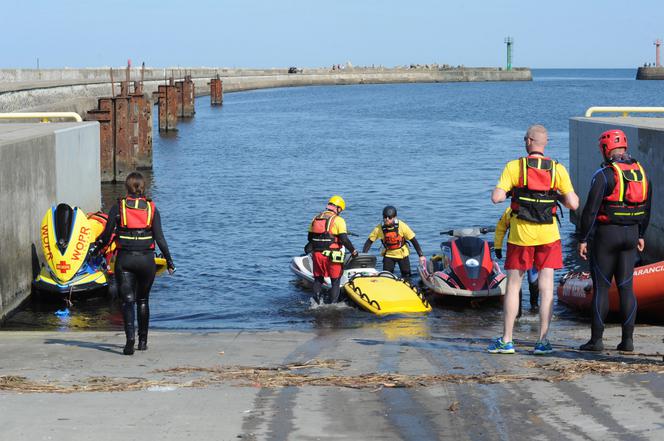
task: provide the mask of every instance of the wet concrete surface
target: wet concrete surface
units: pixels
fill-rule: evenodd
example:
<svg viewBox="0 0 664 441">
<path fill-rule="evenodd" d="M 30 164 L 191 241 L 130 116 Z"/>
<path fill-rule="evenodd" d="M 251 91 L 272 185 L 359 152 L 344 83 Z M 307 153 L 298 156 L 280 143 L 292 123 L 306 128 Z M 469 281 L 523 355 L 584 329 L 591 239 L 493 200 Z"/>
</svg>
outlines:
<svg viewBox="0 0 664 441">
<path fill-rule="evenodd" d="M 517 355 L 491 355 L 483 352 L 495 329 L 481 329 L 471 338 L 455 338 L 434 334 L 422 336 L 408 328 L 396 333 L 379 327 L 359 329 L 318 329 L 313 331 L 188 333 L 152 332 L 148 350 L 129 357 L 121 355 L 123 335 L 116 332 L 4 332 L 0 334 L 0 420 L 4 439 L 20 440 L 51 439 L 122 439 L 321 440 L 556 439 L 620 439 L 653 440 L 664 438 L 664 368 L 661 327 L 638 326 L 636 334 L 637 355 L 607 351 L 593 355 L 572 350 L 584 341 L 588 330 L 581 326 L 557 334 L 556 353 L 538 358 L 529 352 L 532 342 L 520 340 Z M 619 327 L 607 329 L 607 344 L 619 339 Z"/>
</svg>

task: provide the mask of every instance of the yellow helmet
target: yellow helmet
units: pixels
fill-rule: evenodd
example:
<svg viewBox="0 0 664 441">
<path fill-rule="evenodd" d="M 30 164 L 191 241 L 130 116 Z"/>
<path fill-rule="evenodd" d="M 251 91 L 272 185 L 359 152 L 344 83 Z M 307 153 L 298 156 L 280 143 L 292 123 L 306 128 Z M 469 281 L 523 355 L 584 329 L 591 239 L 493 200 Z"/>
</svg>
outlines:
<svg viewBox="0 0 664 441">
<path fill-rule="evenodd" d="M 342 210 L 345 210 L 346 206 L 346 204 L 344 200 L 341 196 L 337 195 L 334 195 L 329 199 L 328 204 L 330 204 L 334 205 L 338 207 Z"/>
</svg>

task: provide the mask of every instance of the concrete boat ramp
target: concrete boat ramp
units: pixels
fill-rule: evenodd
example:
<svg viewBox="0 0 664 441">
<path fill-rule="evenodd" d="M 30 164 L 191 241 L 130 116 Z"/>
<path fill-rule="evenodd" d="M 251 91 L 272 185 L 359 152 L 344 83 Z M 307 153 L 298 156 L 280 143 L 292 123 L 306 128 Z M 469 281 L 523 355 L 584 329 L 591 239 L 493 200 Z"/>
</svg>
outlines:
<svg viewBox="0 0 664 441">
<path fill-rule="evenodd" d="M 210 440 L 436 440 L 440 439 L 553 440 L 601 439 L 664 440 L 664 367 L 661 328 L 640 325 L 635 332 L 636 354 L 623 354 L 613 351 L 590 355 L 573 350 L 588 337 L 586 324 L 556 332 L 555 354 L 538 358 L 528 352 L 534 341 L 518 340 L 518 355 L 488 355 L 483 350 L 498 328 L 456 334 L 455 338 L 429 330 L 419 318 L 391 321 L 358 329 L 337 329 L 324 326 L 311 331 L 188 333 L 152 332 L 148 350 L 129 357 L 121 355 L 123 335 L 115 332 L 2 332 L 0 343 L 0 418 L 2 422 L 2 439 L 13 440 L 134 440 Z M 620 328 L 608 328 L 606 342 L 613 348 L 619 339 Z M 520 327 L 534 330 L 537 325 L 535 316 Z"/>
</svg>

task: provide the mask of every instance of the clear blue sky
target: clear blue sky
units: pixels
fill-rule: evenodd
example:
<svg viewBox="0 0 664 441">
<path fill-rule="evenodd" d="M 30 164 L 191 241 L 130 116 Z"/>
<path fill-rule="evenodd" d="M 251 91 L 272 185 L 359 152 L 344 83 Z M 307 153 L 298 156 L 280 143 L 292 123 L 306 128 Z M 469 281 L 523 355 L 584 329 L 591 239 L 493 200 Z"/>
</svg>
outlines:
<svg viewBox="0 0 664 441">
<path fill-rule="evenodd" d="M 233 66 L 242 67 L 325 66 L 350 60 L 354 65 L 428 63 L 474 66 L 501 66 L 505 60 L 504 36 L 511 35 L 515 41 L 513 65 L 535 67 L 635 67 L 654 60 L 653 39 L 664 36 L 664 5 L 663 1 L 569 0 L 538 1 L 534 0 L 437 1 L 421 0 L 402 1 L 388 0 L 191 0 L 187 1 L 151 0 L 79 1 L 5 0 L 1 9 L 0 35 L 5 43 L 0 51 L 0 67 L 34 67 L 39 56 L 41 67 L 122 66 L 130 57 L 136 66 L 142 61 L 151 66 Z"/>
</svg>

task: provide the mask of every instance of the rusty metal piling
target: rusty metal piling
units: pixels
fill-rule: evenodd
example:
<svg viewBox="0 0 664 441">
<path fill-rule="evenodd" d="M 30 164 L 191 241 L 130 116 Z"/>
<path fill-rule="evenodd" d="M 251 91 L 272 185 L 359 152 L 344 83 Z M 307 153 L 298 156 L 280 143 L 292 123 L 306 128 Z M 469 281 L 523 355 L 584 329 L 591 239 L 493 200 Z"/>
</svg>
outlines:
<svg viewBox="0 0 664 441">
<path fill-rule="evenodd" d="M 125 81 L 120 81 L 120 95 L 102 98 L 98 99 L 98 108 L 87 112 L 86 119 L 98 121 L 100 125 L 100 154 L 101 182 L 114 182 L 124 180 L 131 171 L 138 169 L 147 169 L 152 168 L 152 112 L 150 100 L 144 95 L 142 82 L 134 82 L 134 91 L 130 92 L 130 74 L 128 66 Z M 113 85 L 112 92 L 116 91 Z"/>
<path fill-rule="evenodd" d="M 178 95 L 178 117 L 188 118 L 193 117 L 195 113 L 195 87 L 191 75 L 185 75 L 184 79 L 175 83 Z"/>
<path fill-rule="evenodd" d="M 154 93 L 158 107 L 158 126 L 160 131 L 173 131 L 177 130 L 178 112 L 178 95 L 176 87 L 174 84 L 174 80 L 171 76 L 167 84 L 161 85 L 158 86 L 158 91 Z"/>
<path fill-rule="evenodd" d="M 223 84 L 221 79 L 217 73 L 216 78 L 212 78 L 208 84 L 210 85 L 210 102 L 212 106 L 223 105 Z"/>
</svg>

